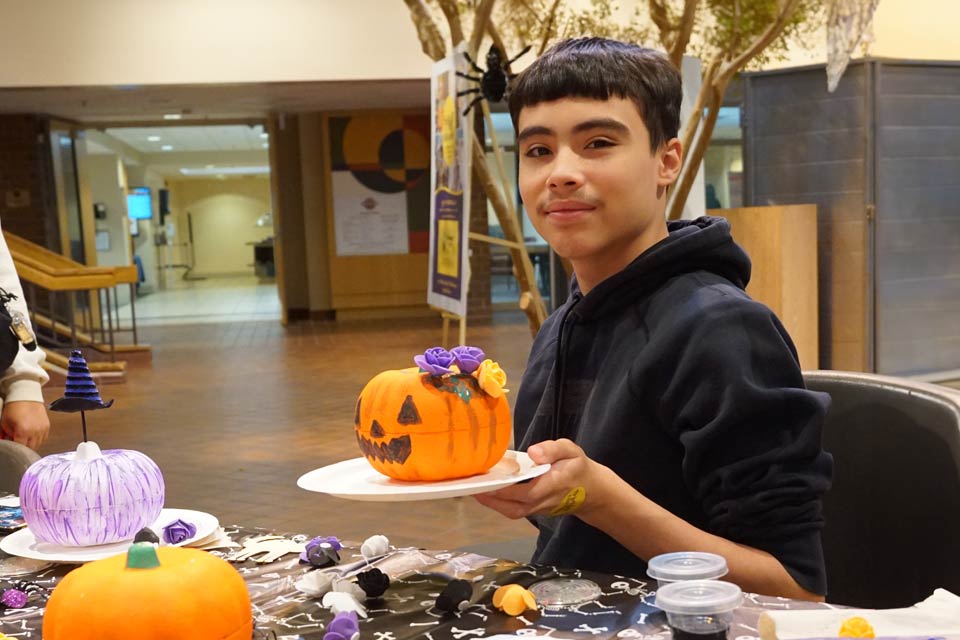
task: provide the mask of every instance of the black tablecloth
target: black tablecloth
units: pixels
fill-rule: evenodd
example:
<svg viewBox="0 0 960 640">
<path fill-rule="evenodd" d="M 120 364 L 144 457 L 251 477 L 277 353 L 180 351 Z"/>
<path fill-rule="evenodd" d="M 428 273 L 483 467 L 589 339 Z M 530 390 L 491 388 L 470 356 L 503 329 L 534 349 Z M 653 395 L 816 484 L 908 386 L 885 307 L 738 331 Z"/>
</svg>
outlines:
<svg viewBox="0 0 960 640">
<path fill-rule="evenodd" d="M 326 570 L 347 578 L 375 566 L 391 577 L 391 586 L 381 599 L 365 601 L 369 617 L 360 621 L 361 638 L 371 640 L 402 640 L 421 636 L 433 640 L 462 640 L 500 634 L 562 638 L 626 638 L 665 639 L 671 637 L 663 614 L 652 605 L 655 583 L 624 577 L 521 564 L 460 552 L 396 549 L 368 564 L 361 556 L 356 544 L 346 544 L 341 553 L 341 564 Z M 289 555 L 267 565 L 246 561 L 234 564 L 247 583 L 253 606 L 256 638 L 276 638 L 280 640 L 320 640 L 333 614 L 316 599 L 300 592 L 293 586 L 307 571 L 316 570 L 300 564 L 296 556 Z M 515 583 L 528 587 L 540 580 L 559 576 L 588 578 L 599 585 L 602 595 L 595 600 L 570 609 L 530 611 L 513 618 L 491 607 L 493 592 L 501 585 Z M 737 611 L 728 638 L 739 640 L 757 636 L 756 623 L 762 609 L 814 608 L 823 605 L 745 594 L 744 606 Z M 43 595 L 32 595 L 26 609 L 9 609 L 0 615 L 0 632 L 14 638 L 41 639 Z M 434 608 L 435 597 L 452 578 L 466 579 L 475 586 L 470 606 L 455 615 Z M 26 575 L 4 576 L 14 562 L 0 552 L 0 590 L 8 586 L 11 581 L 28 580 L 50 589 L 76 565 L 53 565 Z M 268 531 L 236 527 L 225 530 L 236 543 Z M 226 552 L 211 551 L 224 558 Z"/>
</svg>

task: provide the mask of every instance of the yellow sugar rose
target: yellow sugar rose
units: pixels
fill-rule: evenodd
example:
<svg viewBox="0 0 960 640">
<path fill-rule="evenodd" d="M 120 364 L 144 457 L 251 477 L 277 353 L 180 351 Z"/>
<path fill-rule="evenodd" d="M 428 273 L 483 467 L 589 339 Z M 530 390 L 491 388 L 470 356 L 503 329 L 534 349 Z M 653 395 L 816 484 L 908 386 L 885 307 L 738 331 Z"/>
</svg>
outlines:
<svg viewBox="0 0 960 640">
<path fill-rule="evenodd" d="M 505 372 L 500 368 L 499 364 L 489 359 L 485 359 L 479 366 L 475 373 L 479 385 L 482 390 L 493 397 L 499 397 L 509 390 L 503 388 L 507 380 Z"/>
<path fill-rule="evenodd" d="M 495 607 L 512 616 L 519 616 L 527 610 L 537 610 L 538 608 L 535 597 L 529 590 L 525 589 L 520 584 L 510 584 L 499 587 L 495 592 L 493 596 L 492 603 Z"/>
<path fill-rule="evenodd" d="M 852 617 L 843 621 L 842 625 L 838 633 L 838 637 L 851 638 L 875 638 L 875 632 L 872 626 L 867 620 L 861 617 Z"/>
</svg>

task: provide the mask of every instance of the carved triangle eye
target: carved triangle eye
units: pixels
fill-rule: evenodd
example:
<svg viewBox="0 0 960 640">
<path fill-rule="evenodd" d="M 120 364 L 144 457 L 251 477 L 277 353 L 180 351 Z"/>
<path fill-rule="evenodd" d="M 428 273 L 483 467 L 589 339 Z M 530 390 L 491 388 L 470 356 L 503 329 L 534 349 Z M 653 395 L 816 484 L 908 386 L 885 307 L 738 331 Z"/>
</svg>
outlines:
<svg viewBox="0 0 960 640">
<path fill-rule="evenodd" d="M 421 424 L 422 421 L 420 417 L 414 401 L 411 395 L 407 395 L 405 399 L 398 415 L 397 422 L 403 425 L 410 425 Z"/>
<path fill-rule="evenodd" d="M 385 433 L 381 425 L 375 420 L 372 423 L 370 433 L 371 437 L 377 438 L 381 438 L 385 436 Z"/>
</svg>

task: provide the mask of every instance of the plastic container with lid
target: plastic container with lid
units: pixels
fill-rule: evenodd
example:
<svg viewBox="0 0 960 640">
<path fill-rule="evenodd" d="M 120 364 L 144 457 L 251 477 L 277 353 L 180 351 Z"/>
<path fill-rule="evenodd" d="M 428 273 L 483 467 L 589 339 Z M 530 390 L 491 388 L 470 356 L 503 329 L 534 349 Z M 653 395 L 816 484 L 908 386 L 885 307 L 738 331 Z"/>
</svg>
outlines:
<svg viewBox="0 0 960 640">
<path fill-rule="evenodd" d="M 728 573 L 727 561 L 721 556 L 713 553 L 688 551 L 663 554 L 654 557 L 648 562 L 647 575 L 657 580 L 659 588 L 674 582 L 693 580 L 713 580 L 718 579 Z"/>
<path fill-rule="evenodd" d="M 724 640 L 732 623 L 734 610 L 740 606 L 743 598 L 741 588 L 732 583 L 715 580 L 693 580 L 673 582 L 658 589 L 655 601 L 655 605 L 665 612 L 675 640 Z"/>
</svg>

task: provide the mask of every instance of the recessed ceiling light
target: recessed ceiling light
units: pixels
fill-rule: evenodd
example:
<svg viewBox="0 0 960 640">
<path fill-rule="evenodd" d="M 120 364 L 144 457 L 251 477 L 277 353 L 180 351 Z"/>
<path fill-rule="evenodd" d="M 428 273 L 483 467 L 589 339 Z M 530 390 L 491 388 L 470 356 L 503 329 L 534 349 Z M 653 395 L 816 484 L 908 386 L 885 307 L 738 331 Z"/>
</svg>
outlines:
<svg viewBox="0 0 960 640">
<path fill-rule="evenodd" d="M 171 145 L 162 145 L 161 149 L 164 151 L 168 151 L 173 150 L 173 146 Z"/>
<path fill-rule="evenodd" d="M 182 118 L 182 115 L 178 113 L 168 113 L 170 114 L 166 114 L 162 117 L 166 120 L 178 120 Z"/>
<path fill-rule="evenodd" d="M 269 174 L 269 166 L 262 165 L 258 166 L 244 166 L 222 167 L 216 168 L 209 164 L 207 168 L 180 168 L 180 174 L 188 176 L 214 176 L 219 177 L 229 175 L 260 175 Z"/>
<path fill-rule="evenodd" d="M 148 136 L 147 140 L 151 142 L 156 142 L 161 140 L 161 137 L 156 135 L 151 135 L 153 136 Z"/>
</svg>

